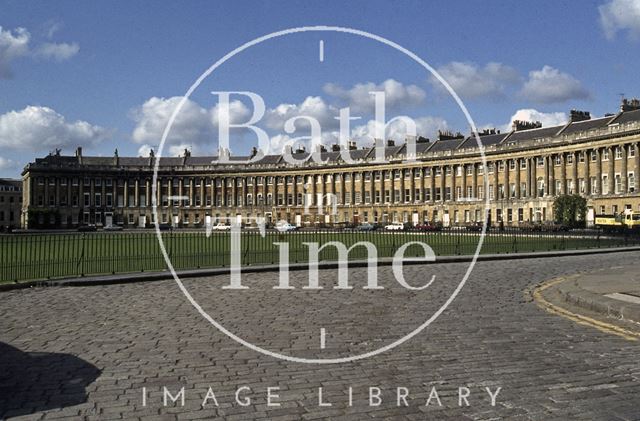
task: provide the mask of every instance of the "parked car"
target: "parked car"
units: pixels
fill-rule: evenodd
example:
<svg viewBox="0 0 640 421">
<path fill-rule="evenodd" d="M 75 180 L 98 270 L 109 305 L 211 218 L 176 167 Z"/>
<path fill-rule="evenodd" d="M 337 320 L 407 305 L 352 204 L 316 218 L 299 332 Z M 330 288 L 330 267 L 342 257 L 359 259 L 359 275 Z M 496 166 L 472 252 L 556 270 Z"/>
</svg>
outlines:
<svg viewBox="0 0 640 421">
<path fill-rule="evenodd" d="M 159 230 L 162 231 L 170 231 L 173 229 L 171 225 L 167 223 L 162 223 L 158 225 Z"/>
<path fill-rule="evenodd" d="M 211 228 L 212 231 L 226 231 L 231 229 L 231 226 L 224 223 L 218 223 Z"/>
<path fill-rule="evenodd" d="M 287 232 L 294 231 L 298 230 L 298 227 L 287 222 L 281 221 L 277 223 L 275 227 L 278 231 L 283 232 Z"/>
<path fill-rule="evenodd" d="M 369 223 L 364 223 L 360 225 L 359 225 L 354 229 L 357 231 L 372 231 L 376 230 L 377 227 L 376 226 Z"/>
<path fill-rule="evenodd" d="M 399 222 L 394 222 L 390 224 L 385 226 L 385 230 L 392 231 L 402 231 L 405 229 L 405 225 L 403 223 Z"/>
<path fill-rule="evenodd" d="M 88 224 L 86 225 L 82 225 L 78 227 L 77 231 L 80 232 L 93 232 L 97 231 L 97 229 L 96 225 L 92 224 Z"/>
<path fill-rule="evenodd" d="M 479 222 L 474 222 L 466 225 L 466 230 L 468 231 L 472 231 L 477 232 L 482 231 L 483 224 Z"/>
<path fill-rule="evenodd" d="M 414 227 L 415 230 L 419 231 L 428 232 L 439 231 L 443 228 L 439 225 L 438 225 L 427 223 L 423 223 L 425 224 L 419 224 Z"/>
<path fill-rule="evenodd" d="M 118 225 L 108 225 L 110 226 L 106 226 L 102 229 L 105 231 L 122 231 L 123 229 L 123 227 Z"/>
</svg>

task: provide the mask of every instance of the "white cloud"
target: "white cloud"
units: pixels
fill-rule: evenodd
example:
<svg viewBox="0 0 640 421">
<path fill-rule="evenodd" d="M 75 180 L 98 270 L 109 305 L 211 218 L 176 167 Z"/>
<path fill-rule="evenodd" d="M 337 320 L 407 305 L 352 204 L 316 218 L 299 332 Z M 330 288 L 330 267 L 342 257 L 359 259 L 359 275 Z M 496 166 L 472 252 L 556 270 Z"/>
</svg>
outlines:
<svg viewBox="0 0 640 421">
<path fill-rule="evenodd" d="M 63 23 L 60 21 L 54 19 L 46 22 L 44 25 L 45 34 L 48 39 L 51 39 L 59 30 L 63 28 Z"/>
<path fill-rule="evenodd" d="M 6 170 L 15 169 L 17 165 L 18 164 L 9 159 L 2 157 L 0 157 L 0 170 Z"/>
<path fill-rule="evenodd" d="M 566 113 L 560 112 L 555 112 L 547 113 L 539 111 L 535 109 L 519 109 L 513 114 L 508 123 L 499 128 L 504 132 L 511 131 L 511 126 L 514 120 L 527 121 L 535 122 L 536 121 L 540 121 L 543 127 L 548 127 L 562 125 L 568 121 L 568 117 Z"/>
<path fill-rule="evenodd" d="M 447 121 L 439 117 L 424 116 L 413 119 L 416 125 L 416 135 L 434 139 L 438 130 L 446 130 L 448 127 Z M 369 120 L 366 124 L 355 127 L 352 131 L 351 136 L 360 145 L 373 145 L 377 124 L 376 120 Z M 391 139 L 400 142 L 405 141 L 408 131 L 404 122 L 400 119 L 396 119 L 387 126 L 385 132 L 385 139 Z"/>
<path fill-rule="evenodd" d="M 600 6 L 599 5 L 600 23 L 604 31 L 605 35 L 609 40 L 614 39 L 618 31 L 628 31 L 630 37 L 636 39 L 640 38 L 640 0 L 612 0 L 609 2 Z"/>
<path fill-rule="evenodd" d="M 28 106 L 22 110 L 8 112 L 0 116 L 0 147 L 16 150 L 33 152 L 60 148 L 82 146 L 93 146 L 110 137 L 111 131 L 84 121 L 67 122 L 65 118 L 51 108 L 39 106 Z"/>
<path fill-rule="evenodd" d="M 343 101 L 350 107 L 353 112 L 361 113 L 372 112 L 374 105 L 374 96 L 369 92 L 378 91 L 385 93 L 385 103 L 386 109 L 391 109 L 405 107 L 419 104 L 423 102 L 426 96 L 425 90 L 415 85 L 405 85 L 393 79 L 389 79 L 379 84 L 371 82 L 355 84 L 351 89 L 346 89 L 338 85 L 331 83 L 326 84 L 323 88 L 324 92 Z"/>
<path fill-rule="evenodd" d="M 148 157 L 152 149 L 155 151 L 155 150 L 151 145 L 147 144 L 143 144 L 143 145 L 139 147 L 138 152 L 138 156 L 144 157 Z"/>
<path fill-rule="evenodd" d="M 306 116 L 316 119 L 320 124 L 322 130 L 330 130 L 337 127 L 340 122 L 334 118 L 340 115 L 337 108 L 326 103 L 323 98 L 316 96 L 309 96 L 301 104 L 291 104 L 283 103 L 265 112 L 265 121 L 266 127 L 274 130 L 283 131 L 285 122 L 293 117 Z M 309 128 L 308 120 L 301 119 L 296 122 L 296 129 L 300 129 Z"/>
<path fill-rule="evenodd" d="M 28 31 L 24 28 L 19 27 L 13 31 L 9 30 L 4 30 L 0 25 L 0 78 L 8 79 L 12 77 L 11 64 L 15 59 L 28 54 L 29 50 L 29 42 L 31 37 Z"/>
<path fill-rule="evenodd" d="M 169 156 L 181 154 L 186 147 L 194 154 L 206 150 L 211 151 L 216 149 L 218 134 L 218 121 L 219 109 L 218 105 L 206 110 L 195 102 L 188 99 L 177 115 L 165 144 L 163 154 Z M 143 144 L 138 153 L 147 156 L 150 148 L 157 149 L 169 119 L 183 97 L 164 98 L 152 97 L 141 106 L 131 112 L 131 116 L 136 123 L 132 136 L 134 143 Z M 241 123 L 247 121 L 250 116 L 250 110 L 240 101 L 236 100 L 229 103 L 230 123 Z"/>
<path fill-rule="evenodd" d="M 13 61 L 21 57 L 26 56 L 50 60 L 61 61 L 67 60 L 77 54 L 80 46 L 76 43 L 53 43 L 49 42 L 38 45 L 35 48 L 30 45 L 31 41 L 31 35 L 27 29 L 20 27 L 13 30 L 8 29 L 6 30 L 0 26 L 0 79 L 8 79 L 12 77 L 11 65 Z M 60 24 L 52 24 L 48 31 L 47 35 L 50 39 L 60 26 Z"/>
<path fill-rule="evenodd" d="M 570 75 L 562 72 L 550 66 L 546 65 L 540 70 L 529 71 L 529 78 L 525 83 L 520 93 L 521 96 L 530 101 L 540 103 L 559 103 L 575 99 L 588 99 L 590 96 L 589 92 L 582 86 L 581 82 Z"/>
<path fill-rule="evenodd" d="M 79 51 L 79 45 L 76 43 L 45 43 L 36 48 L 33 54 L 37 57 L 47 59 L 52 59 L 56 61 L 63 61 L 68 59 L 76 55 Z"/>
<path fill-rule="evenodd" d="M 436 69 L 459 96 L 468 98 L 489 97 L 497 97 L 503 94 L 507 86 L 515 84 L 519 82 L 520 78 L 517 71 L 513 68 L 500 63 L 492 62 L 487 63 L 484 67 L 480 67 L 473 63 L 455 61 Z M 434 76 L 431 76 L 430 83 L 439 90 L 445 91 L 444 85 Z"/>
</svg>

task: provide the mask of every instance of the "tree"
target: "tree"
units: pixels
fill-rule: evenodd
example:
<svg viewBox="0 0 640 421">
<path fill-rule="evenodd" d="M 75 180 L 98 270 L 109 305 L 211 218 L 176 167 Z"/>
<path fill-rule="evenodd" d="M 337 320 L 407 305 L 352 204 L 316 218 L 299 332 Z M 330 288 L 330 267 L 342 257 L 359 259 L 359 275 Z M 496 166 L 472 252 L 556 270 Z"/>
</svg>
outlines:
<svg viewBox="0 0 640 421">
<path fill-rule="evenodd" d="M 587 200 L 579 195 L 561 195 L 556 198 L 553 205 L 554 211 L 554 220 L 559 223 L 571 228 L 575 228 L 584 227 L 587 208 Z"/>
</svg>

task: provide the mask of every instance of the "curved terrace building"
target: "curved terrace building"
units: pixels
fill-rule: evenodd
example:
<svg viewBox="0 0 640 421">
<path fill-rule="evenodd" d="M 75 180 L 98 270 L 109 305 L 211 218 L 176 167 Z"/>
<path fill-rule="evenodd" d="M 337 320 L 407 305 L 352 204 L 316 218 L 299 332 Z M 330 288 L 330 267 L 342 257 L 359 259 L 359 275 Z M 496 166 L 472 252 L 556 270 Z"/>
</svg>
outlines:
<svg viewBox="0 0 640 421">
<path fill-rule="evenodd" d="M 475 137 L 442 132 L 434 142 L 424 138 L 397 145 L 390 141 L 384 146 L 385 162 L 377 161 L 375 147 L 357 149 L 353 145 L 345 152 L 336 146 L 318 151 L 322 164 L 310 159 L 311 154 L 302 150 L 291 152 L 298 164 L 288 163 L 282 155 L 268 155 L 247 164 L 252 157 L 230 157 L 224 162 L 218 157 L 196 157 L 185 151 L 184 156 L 160 158 L 157 186 L 158 222 L 194 228 L 226 218 L 286 220 L 296 225 L 305 225 L 395 221 L 417 223 L 428 221 L 459 225 L 482 220 L 487 196 L 490 202 L 489 221 L 512 225 L 553 219 L 552 205 L 556 195 L 579 194 L 587 198 L 589 209 L 587 223 L 596 214 L 614 214 L 629 209 L 640 211 L 639 177 L 640 173 L 640 100 L 624 100 L 618 113 L 592 119 L 588 112 L 571 110 L 570 121 L 563 126 L 543 127 L 537 122 L 514 122 L 512 130 L 504 133 L 490 129 L 480 134 L 487 162 L 484 166 Z M 80 147 L 74 156 L 64 156 L 57 152 L 28 164 L 23 171 L 23 196 L 22 223 L 24 227 L 71 227 L 83 224 L 116 224 L 130 227 L 149 226 L 152 222 L 152 186 L 155 157 L 107 157 L 84 156 Z M 353 162 L 341 159 L 347 151 Z"/>
</svg>

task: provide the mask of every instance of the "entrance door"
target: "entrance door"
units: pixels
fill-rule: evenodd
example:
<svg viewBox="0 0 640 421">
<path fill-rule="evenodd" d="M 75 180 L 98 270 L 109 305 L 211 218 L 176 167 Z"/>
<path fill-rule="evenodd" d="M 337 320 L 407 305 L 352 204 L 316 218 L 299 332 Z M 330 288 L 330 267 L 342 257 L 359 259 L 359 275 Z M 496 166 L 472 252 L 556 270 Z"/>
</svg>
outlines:
<svg viewBox="0 0 640 421">
<path fill-rule="evenodd" d="M 444 227 L 449 227 L 450 223 L 450 217 L 449 213 L 445 211 L 445 212 L 443 215 L 442 222 Z"/>
<path fill-rule="evenodd" d="M 595 212 L 593 208 L 589 208 L 587 211 L 586 220 L 586 224 L 589 228 L 590 227 L 594 225 L 595 217 Z"/>
<path fill-rule="evenodd" d="M 145 228 L 146 226 L 146 215 L 140 215 L 138 219 L 138 227 L 141 228 Z"/>
<path fill-rule="evenodd" d="M 113 225 L 113 218 L 112 214 L 105 214 L 105 227 L 112 227 Z"/>
</svg>

